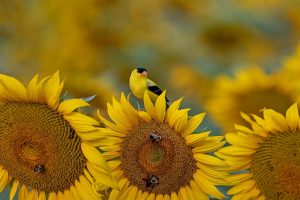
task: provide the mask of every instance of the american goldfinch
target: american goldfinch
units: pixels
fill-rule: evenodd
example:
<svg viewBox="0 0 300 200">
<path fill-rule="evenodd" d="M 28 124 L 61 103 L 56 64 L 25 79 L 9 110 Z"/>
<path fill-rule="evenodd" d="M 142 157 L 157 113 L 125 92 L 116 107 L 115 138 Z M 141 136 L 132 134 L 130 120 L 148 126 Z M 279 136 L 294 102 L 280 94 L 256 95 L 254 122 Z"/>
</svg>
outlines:
<svg viewBox="0 0 300 200">
<path fill-rule="evenodd" d="M 147 70 L 144 68 L 137 68 L 132 71 L 129 81 L 129 85 L 133 95 L 140 99 L 143 99 L 144 93 L 147 89 L 151 100 L 154 102 L 155 102 L 157 98 L 161 93 L 162 95 L 162 90 L 151 80 L 147 78 L 148 74 Z M 168 108 L 170 104 L 170 102 L 166 96 L 166 107 Z"/>
</svg>

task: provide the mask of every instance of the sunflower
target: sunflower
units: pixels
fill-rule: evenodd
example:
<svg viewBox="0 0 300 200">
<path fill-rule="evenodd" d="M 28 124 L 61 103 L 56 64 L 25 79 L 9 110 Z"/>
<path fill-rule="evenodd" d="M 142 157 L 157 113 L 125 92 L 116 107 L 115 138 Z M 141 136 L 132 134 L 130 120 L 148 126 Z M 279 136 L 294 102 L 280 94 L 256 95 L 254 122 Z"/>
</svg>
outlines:
<svg viewBox="0 0 300 200">
<path fill-rule="evenodd" d="M 217 60 L 218 65 L 222 70 L 226 70 L 226 68 L 236 66 L 237 63 L 241 64 L 246 62 L 251 63 L 262 63 L 271 62 L 267 59 L 271 57 L 274 58 L 274 55 L 278 55 L 278 42 L 271 40 L 269 36 L 262 32 L 262 30 L 254 26 L 249 22 L 246 24 L 236 20 L 225 21 L 221 20 L 214 20 L 203 23 L 201 30 L 198 34 L 198 40 L 201 47 L 204 48 L 205 56 L 208 57 L 216 62 Z M 261 45 L 254 45 L 258 43 Z"/>
<path fill-rule="evenodd" d="M 206 113 L 201 113 L 188 119 L 188 111 L 191 109 L 179 109 L 182 99 L 173 102 L 166 111 L 165 91 L 160 95 L 154 105 L 151 101 L 147 92 L 144 93 L 144 103 L 145 111 L 134 109 L 128 101 L 123 93 L 119 101 L 114 98 L 112 104 L 108 104 L 108 113 L 112 121 L 107 120 L 99 114 L 99 117 L 106 127 L 101 130 L 108 136 L 107 140 L 102 143 L 99 148 L 104 151 L 104 155 L 111 167 L 114 178 L 118 180 L 119 184 L 120 190 L 113 189 L 108 200 L 151 199 L 170 199 L 174 200 L 179 199 L 183 200 L 206 199 L 210 196 L 220 199 L 224 197 L 222 193 L 216 188 L 216 185 L 225 184 L 224 179 L 227 175 L 224 169 L 227 165 L 220 159 L 207 153 L 217 150 L 224 145 L 223 136 L 209 136 L 210 131 L 198 133 L 193 133 L 202 121 Z"/>
<path fill-rule="evenodd" d="M 26 87 L 16 79 L 12 77 L 0 74 L 0 185 L 0 193 L 9 185 L 12 186 L 10 194 L 10 199 L 14 198 L 15 194 L 19 191 L 18 196 L 19 200 L 36 199 L 101 199 L 101 195 L 96 192 L 95 181 L 97 180 L 107 187 L 118 187 L 117 183 L 113 181 L 111 171 L 99 150 L 92 146 L 94 140 L 101 140 L 101 135 L 98 126 L 98 122 L 92 118 L 75 111 L 79 107 L 89 106 L 89 104 L 80 99 L 71 99 L 60 102 L 59 98 L 64 84 L 60 80 L 58 72 L 38 82 L 38 75 L 35 76 Z"/>
<path fill-rule="evenodd" d="M 233 200 L 240 199 L 253 199 L 292 200 L 300 199 L 300 139 L 299 135 L 300 131 L 300 124 L 297 103 L 295 103 L 287 110 L 285 116 L 271 109 L 264 109 L 262 118 L 256 115 L 247 115 L 242 113 L 243 118 L 251 125 L 251 128 L 237 125 L 236 127 L 237 133 L 230 133 L 226 134 L 226 139 L 232 145 L 221 149 L 215 154 L 224 159 L 229 166 L 229 170 L 239 172 L 229 177 L 228 180 L 233 186 L 228 192 L 229 195 L 233 195 Z"/>
<path fill-rule="evenodd" d="M 294 51 L 293 55 L 288 57 L 284 59 L 283 64 L 283 66 L 279 73 L 283 74 L 281 75 L 287 78 L 290 83 L 292 82 L 291 86 L 292 85 L 294 88 L 294 89 L 300 91 L 299 80 L 298 74 L 300 73 L 300 44 L 298 44 Z"/>
<path fill-rule="evenodd" d="M 225 131 L 230 131 L 234 130 L 234 123 L 245 124 L 240 115 L 240 111 L 253 114 L 260 114 L 259 112 L 262 108 L 266 107 L 274 109 L 282 113 L 294 102 L 298 100 L 299 93 L 293 89 L 289 81 L 283 77 L 282 77 L 280 73 L 276 73 L 268 75 L 263 72 L 261 68 L 253 67 L 254 68 L 249 68 L 239 72 L 233 79 L 223 76 L 217 79 L 216 81 L 214 90 L 208 100 L 206 106 L 215 121 L 218 122 Z"/>
</svg>

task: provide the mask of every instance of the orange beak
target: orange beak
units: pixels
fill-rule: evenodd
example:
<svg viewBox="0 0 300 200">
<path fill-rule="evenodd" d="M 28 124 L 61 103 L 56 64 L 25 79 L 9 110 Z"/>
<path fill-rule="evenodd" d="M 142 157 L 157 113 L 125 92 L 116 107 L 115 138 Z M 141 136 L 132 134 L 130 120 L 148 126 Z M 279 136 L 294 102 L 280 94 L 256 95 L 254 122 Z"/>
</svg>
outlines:
<svg viewBox="0 0 300 200">
<path fill-rule="evenodd" d="M 147 77 L 148 74 L 147 71 L 143 71 L 141 74 L 141 76 Z"/>
</svg>

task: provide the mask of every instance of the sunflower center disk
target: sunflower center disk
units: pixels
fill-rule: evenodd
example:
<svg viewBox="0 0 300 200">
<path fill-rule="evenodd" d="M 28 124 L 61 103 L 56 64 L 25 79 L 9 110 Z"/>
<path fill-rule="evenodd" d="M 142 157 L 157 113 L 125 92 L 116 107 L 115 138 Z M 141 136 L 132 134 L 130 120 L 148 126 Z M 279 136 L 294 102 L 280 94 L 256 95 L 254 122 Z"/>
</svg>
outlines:
<svg viewBox="0 0 300 200">
<path fill-rule="evenodd" d="M 9 103 L 0 107 L 0 163 L 9 173 L 13 178 L 28 186 L 39 191 L 52 192 L 64 191 L 66 189 L 70 188 L 83 172 L 84 166 L 84 157 L 80 145 L 80 138 L 76 135 L 74 130 L 64 118 L 59 114 L 45 105 L 29 103 Z"/>
<path fill-rule="evenodd" d="M 143 144 L 143 146 L 138 154 L 138 161 L 142 168 L 144 168 L 146 172 L 153 173 L 158 173 L 163 172 L 167 170 L 171 167 L 170 165 L 173 161 L 174 156 L 172 155 L 173 151 L 173 146 L 171 142 L 167 137 L 159 143 L 153 143 L 152 141 L 148 141 Z"/>
<path fill-rule="evenodd" d="M 253 174 L 259 188 L 263 193 L 267 199 L 300 199 L 300 141 L 299 132 L 288 132 L 284 133 L 273 135 L 262 143 L 258 150 L 255 154 L 253 160 L 251 171 Z"/>
<path fill-rule="evenodd" d="M 170 128 L 168 124 L 153 121 L 151 122 L 142 122 L 132 130 L 124 140 L 122 144 L 121 157 L 122 162 L 121 167 L 125 176 L 129 179 L 130 183 L 136 186 L 143 191 L 146 191 L 158 194 L 170 194 L 173 192 L 177 192 L 182 187 L 188 185 L 196 169 L 196 163 L 193 157 L 191 148 L 187 146 L 183 137 Z M 157 133 L 163 138 L 159 141 L 153 141 L 148 137 L 153 133 Z M 159 179 L 158 184 L 146 184 L 150 182 L 149 177 L 154 176 Z"/>
</svg>

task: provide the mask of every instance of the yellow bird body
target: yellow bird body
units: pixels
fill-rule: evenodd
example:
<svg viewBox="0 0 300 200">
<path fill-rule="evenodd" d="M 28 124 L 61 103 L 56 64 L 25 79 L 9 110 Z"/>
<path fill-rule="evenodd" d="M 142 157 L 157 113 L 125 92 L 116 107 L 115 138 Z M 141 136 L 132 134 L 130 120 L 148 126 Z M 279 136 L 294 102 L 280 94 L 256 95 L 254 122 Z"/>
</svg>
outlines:
<svg viewBox="0 0 300 200">
<path fill-rule="evenodd" d="M 158 96 L 158 95 L 153 92 L 154 91 L 149 90 L 149 88 L 157 86 L 153 81 L 147 78 L 147 74 L 145 73 L 140 73 L 139 74 L 138 69 L 136 69 L 132 71 L 129 81 L 129 85 L 133 95 L 140 99 L 143 99 L 145 91 L 148 90 L 149 92 L 150 99 L 154 102 L 155 102 Z"/>
</svg>

